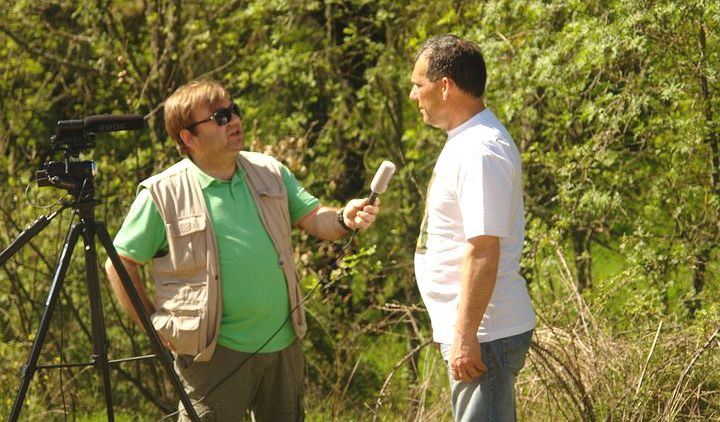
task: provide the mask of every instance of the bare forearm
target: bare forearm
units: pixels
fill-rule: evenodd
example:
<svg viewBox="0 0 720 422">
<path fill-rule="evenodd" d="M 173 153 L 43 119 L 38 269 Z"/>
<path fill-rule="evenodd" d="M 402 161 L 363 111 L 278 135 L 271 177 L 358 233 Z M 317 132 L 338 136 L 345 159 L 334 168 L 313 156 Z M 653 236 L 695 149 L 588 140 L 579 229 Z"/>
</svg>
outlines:
<svg viewBox="0 0 720 422">
<path fill-rule="evenodd" d="M 113 291 L 123 309 L 127 312 L 135 323 L 142 327 L 140 320 L 131 300 L 122 282 L 118 273 L 110 259 L 108 259 L 105 264 L 105 268 Z M 120 257 L 130 277 L 144 307 L 147 314 L 150 315 L 156 311 L 154 305 L 147 295 L 144 285 L 139 274 L 139 265 L 131 261 Z"/>
<path fill-rule="evenodd" d="M 499 238 L 490 236 L 479 236 L 468 240 L 468 245 L 463 261 L 461 277 L 461 288 L 457 313 L 455 337 L 451 349 L 449 361 L 453 379 L 461 381 L 468 381 L 482 375 L 488 369 L 483 361 L 480 344 L 477 339 L 477 332 L 489 303 L 495 286 L 499 257 Z"/>
<path fill-rule="evenodd" d="M 353 199 L 340 209 L 322 205 L 299 221 L 298 226 L 303 230 L 309 234 L 320 239 L 327 240 L 336 240 L 350 233 L 346 228 L 342 227 L 338 220 L 338 212 L 342 212 L 342 217 L 345 224 L 352 230 L 365 230 L 373 223 L 379 210 L 379 199 L 375 205 L 367 205 L 367 199 Z"/>
<path fill-rule="evenodd" d="M 456 325 L 456 335 L 467 339 L 476 338 L 476 333 L 485 313 L 495 286 L 499 257 L 499 241 L 496 237 L 482 236 L 469 242 L 463 262 L 462 271 L 461 288 Z"/>
<path fill-rule="evenodd" d="M 346 235 L 348 232 L 339 224 L 337 214 L 339 210 L 336 208 L 325 206 L 321 206 L 313 212 L 313 213 L 302 220 L 299 224 L 301 228 L 314 237 L 324 240 L 336 240 Z"/>
</svg>

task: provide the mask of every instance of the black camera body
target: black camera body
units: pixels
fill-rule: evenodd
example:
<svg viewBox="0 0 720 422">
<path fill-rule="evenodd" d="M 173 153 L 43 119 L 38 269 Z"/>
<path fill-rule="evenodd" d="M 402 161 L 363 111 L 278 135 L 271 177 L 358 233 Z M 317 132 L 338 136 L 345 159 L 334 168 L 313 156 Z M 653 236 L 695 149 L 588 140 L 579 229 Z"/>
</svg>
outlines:
<svg viewBox="0 0 720 422">
<path fill-rule="evenodd" d="M 137 115 L 94 115 L 83 119 L 63 120 L 57 122 L 56 134 L 49 139 L 53 151 L 65 151 L 65 161 L 50 161 L 43 164 L 35 174 L 35 179 L 39 187 L 53 186 L 64 189 L 77 197 L 84 196 L 91 198 L 94 193 L 94 189 L 92 181 L 97 172 L 95 163 L 91 161 L 82 161 L 78 159 L 80 152 L 94 147 L 96 133 L 141 129 L 144 125 L 144 117 Z"/>
<path fill-rule="evenodd" d="M 90 196 L 94 194 L 93 185 L 85 181 L 91 181 L 97 172 L 95 162 L 86 160 L 87 161 L 54 161 L 46 162 L 43 167 L 35 172 L 35 179 L 39 187 L 53 186 L 64 189 L 75 195 L 79 195 L 81 191 Z"/>
</svg>

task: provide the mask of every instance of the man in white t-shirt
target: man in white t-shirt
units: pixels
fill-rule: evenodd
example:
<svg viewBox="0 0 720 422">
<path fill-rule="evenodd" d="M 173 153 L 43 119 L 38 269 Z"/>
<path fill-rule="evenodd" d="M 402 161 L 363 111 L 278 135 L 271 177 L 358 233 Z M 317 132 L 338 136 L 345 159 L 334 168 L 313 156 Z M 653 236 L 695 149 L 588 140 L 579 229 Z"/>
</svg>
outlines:
<svg viewBox="0 0 720 422">
<path fill-rule="evenodd" d="M 448 139 L 436 163 L 428 189 L 426 208 L 415 256 L 415 270 L 419 289 L 432 321 L 433 339 L 439 344 L 449 372 L 453 412 L 457 421 L 515 421 L 515 377 L 524 364 L 535 324 L 535 316 L 525 282 L 520 273 L 520 260 L 524 236 L 524 212 L 520 155 L 511 136 L 483 101 L 486 78 L 485 64 L 479 48 L 472 42 L 448 35 L 429 39 L 416 56 L 410 98 L 417 103 L 425 123 L 447 131 Z"/>
</svg>

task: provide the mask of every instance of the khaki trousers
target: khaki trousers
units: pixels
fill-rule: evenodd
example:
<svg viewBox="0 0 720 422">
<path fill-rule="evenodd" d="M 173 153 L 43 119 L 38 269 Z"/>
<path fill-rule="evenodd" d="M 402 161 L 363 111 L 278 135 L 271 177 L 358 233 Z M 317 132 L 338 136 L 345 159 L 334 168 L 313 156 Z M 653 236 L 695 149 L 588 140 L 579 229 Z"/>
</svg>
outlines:
<svg viewBox="0 0 720 422">
<path fill-rule="evenodd" d="M 256 421 L 300 421 L 304 420 L 303 395 L 304 369 L 304 358 L 301 340 L 296 340 L 292 345 L 281 351 L 269 353 L 260 353 L 250 357 L 251 353 L 238 352 L 218 345 L 211 360 L 207 362 L 194 362 L 191 356 L 176 356 L 175 369 L 184 385 L 185 389 L 202 421 L 238 421 L 249 418 L 251 410 Z M 180 402 L 179 406 L 180 412 L 179 421 L 190 421 Z M 221 384 L 204 398 L 217 383 Z"/>
</svg>

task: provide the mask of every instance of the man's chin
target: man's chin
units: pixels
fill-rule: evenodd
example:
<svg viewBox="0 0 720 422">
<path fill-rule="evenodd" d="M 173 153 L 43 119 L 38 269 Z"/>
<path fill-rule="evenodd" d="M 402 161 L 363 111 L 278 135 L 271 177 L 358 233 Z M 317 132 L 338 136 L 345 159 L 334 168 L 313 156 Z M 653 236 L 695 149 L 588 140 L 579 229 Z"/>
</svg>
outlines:
<svg viewBox="0 0 720 422">
<path fill-rule="evenodd" d="M 424 123 L 429 126 L 436 128 L 442 129 L 442 128 L 438 122 L 431 120 L 426 116 L 423 116 Z"/>
<path fill-rule="evenodd" d="M 232 145 L 233 149 L 235 149 L 239 151 L 244 149 L 245 145 L 244 144 L 244 139 L 239 139 L 241 140 L 237 140 L 233 141 Z"/>
</svg>

